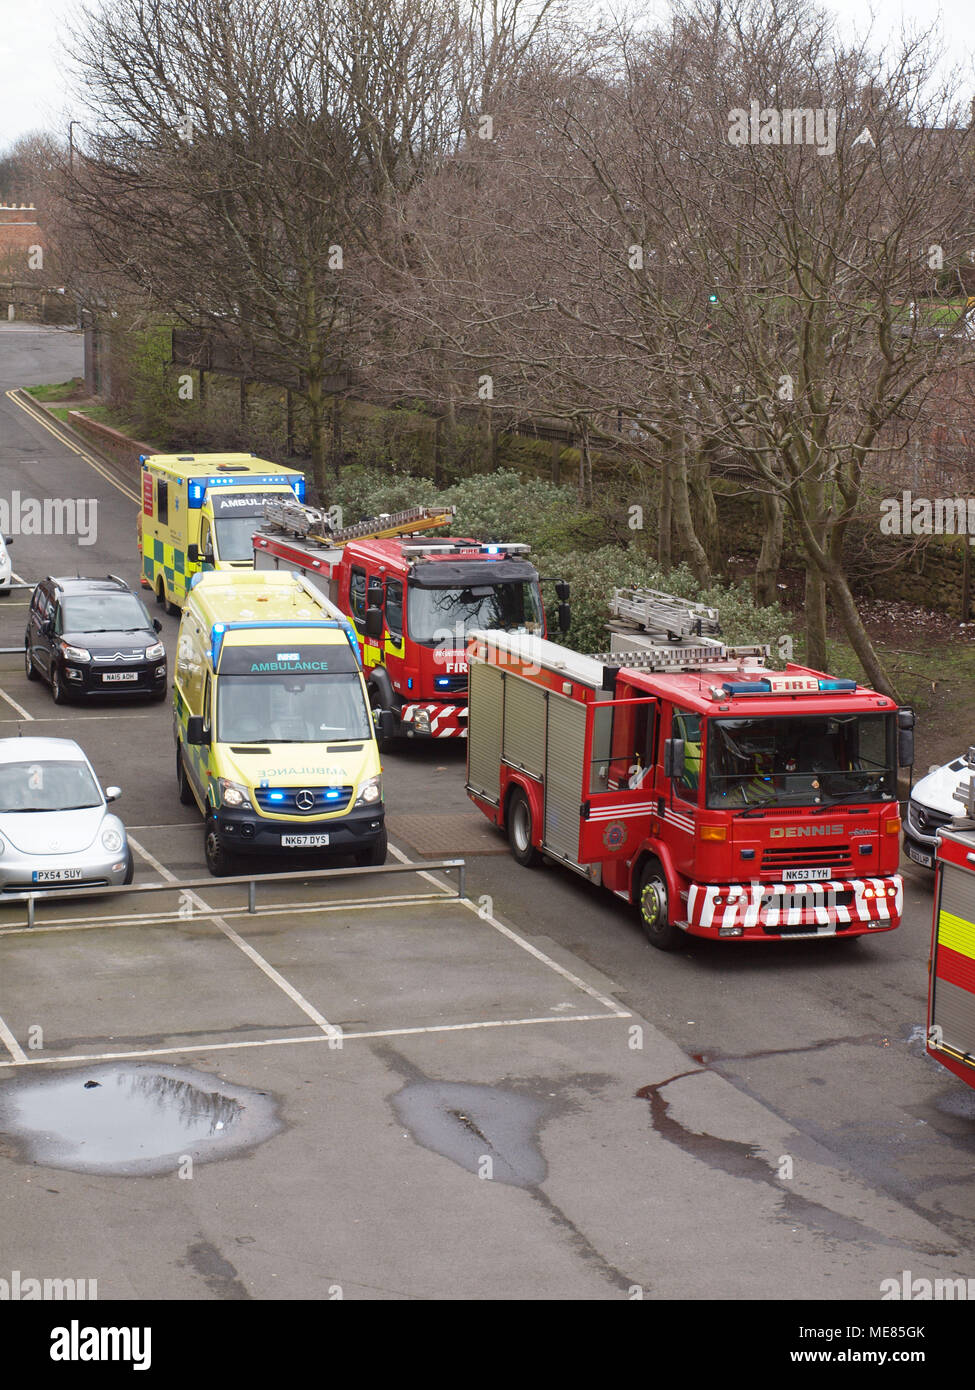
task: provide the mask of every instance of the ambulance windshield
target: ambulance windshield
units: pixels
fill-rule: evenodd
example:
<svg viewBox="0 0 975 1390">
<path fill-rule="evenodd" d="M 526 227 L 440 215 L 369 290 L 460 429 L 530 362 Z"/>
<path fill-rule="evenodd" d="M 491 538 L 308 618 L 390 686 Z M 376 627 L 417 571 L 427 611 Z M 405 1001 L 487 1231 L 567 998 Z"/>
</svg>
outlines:
<svg viewBox="0 0 975 1390">
<path fill-rule="evenodd" d="M 449 642 L 456 648 L 463 648 L 465 634 L 472 629 L 494 629 L 542 634 L 543 616 L 538 588 L 535 582 L 518 580 L 476 585 L 460 588 L 426 588 L 415 585 L 409 587 L 407 606 L 407 624 L 409 636 L 417 643 L 430 646 Z"/>
<path fill-rule="evenodd" d="M 215 519 L 216 547 L 219 560 L 225 562 L 245 561 L 252 562 L 254 553 L 253 536 L 258 523 L 256 518 L 263 514 L 263 509 L 256 509 L 252 515 L 238 515 Z"/>
<path fill-rule="evenodd" d="M 707 720 L 707 806 L 745 808 L 890 801 L 896 796 L 895 723 L 891 715 L 850 713 L 830 715 Z"/>
<path fill-rule="evenodd" d="M 306 743 L 360 741 L 372 738 L 372 726 L 358 674 L 276 673 L 240 676 L 222 675 L 218 685 L 216 738 L 223 743 Z"/>
</svg>

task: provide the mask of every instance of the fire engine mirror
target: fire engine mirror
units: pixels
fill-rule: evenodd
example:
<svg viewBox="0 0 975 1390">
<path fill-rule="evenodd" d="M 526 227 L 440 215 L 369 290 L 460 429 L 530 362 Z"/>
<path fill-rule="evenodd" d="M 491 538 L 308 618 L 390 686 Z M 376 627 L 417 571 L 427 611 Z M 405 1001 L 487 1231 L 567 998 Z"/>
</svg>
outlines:
<svg viewBox="0 0 975 1390">
<path fill-rule="evenodd" d="M 199 562 L 199 546 L 195 543 L 190 543 L 187 547 L 187 559 L 189 563 L 195 564 Z"/>
<path fill-rule="evenodd" d="M 685 756 L 684 739 L 670 739 L 665 741 L 664 748 L 664 758 L 663 763 L 665 776 L 678 780 L 683 777 L 685 768 Z"/>
<path fill-rule="evenodd" d="M 898 764 L 902 767 L 913 767 L 915 755 L 914 742 L 914 732 L 912 728 L 902 728 L 898 729 Z"/>
<path fill-rule="evenodd" d="M 556 596 L 561 603 L 567 603 L 570 596 L 570 587 L 568 582 L 564 580 L 557 580 L 555 584 Z"/>
<path fill-rule="evenodd" d="M 916 717 L 914 710 L 909 707 L 898 708 L 897 715 L 898 728 L 902 730 L 911 730 L 915 727 Z"/>
<path fill-rule="evenodd" d="M 371 606 L 366 610 L 365 621 L 365 635 L 371 639 L 378 639 L 382 636 L 383 624 L 383 617 L 381 609 L 375 606 Z"/>
<path fill-rule="evenodd" d="M 565 633 L 569 630 L 571 623 L 571 609 L 569 605 L 563 602 L 558 605 L 558 625 L 560 632 Z"/>
<path fill-rule="evenodd" d="M 203 716 L 190 716 L 187 721 L 187 730 L 186 735 L 187 743 L 191 745 L 202 745 L 209 744 L 210 740 L 209 734 L 204 728 Z"/>
<path fill-rule="evenodd" d="M 382 580 L 369 579 L 367 590 L 367 603 L 369 607 L 382 607 L 384 597 Z"/>
</svg>

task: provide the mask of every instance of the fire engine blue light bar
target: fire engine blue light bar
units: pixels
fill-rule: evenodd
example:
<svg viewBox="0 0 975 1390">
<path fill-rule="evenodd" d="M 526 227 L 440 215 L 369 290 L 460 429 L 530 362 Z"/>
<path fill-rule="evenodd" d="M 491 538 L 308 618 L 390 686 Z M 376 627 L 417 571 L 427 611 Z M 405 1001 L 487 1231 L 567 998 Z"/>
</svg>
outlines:
<svg viewBox="0 0 975 1390">
<path fill-rule="evenodd" d="M 773 689 L 772 683 L 767 679 L 748 682 L 723 682 L 722 689 L 730 695 L 783 694 L 800 694 L 817 693 L 811 690 L 782 691 Z M 855 691 L 857 687 L 856 681 L 851 679 L 840 679 L 832 680 L 818 679 L 817 684 L 818 692 L 831 691 Z"/>
</svg>

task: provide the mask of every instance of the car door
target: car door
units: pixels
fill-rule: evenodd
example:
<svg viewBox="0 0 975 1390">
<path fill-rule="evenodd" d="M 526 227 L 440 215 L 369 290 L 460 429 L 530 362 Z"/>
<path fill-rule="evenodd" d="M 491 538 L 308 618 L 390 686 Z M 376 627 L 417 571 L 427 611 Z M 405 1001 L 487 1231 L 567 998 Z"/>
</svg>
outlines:
<svg viewBox="0 0 975 1390">
<path fill-rule="evenodd" d="M 50 592 L 45 584 L 40 584 L 35 591 L 30 608 L 28 626 L 28 641 L 36 668 L 48 676 L 50 668 L 50 641 L 44 630 L 47 619 L 50 615 L 51 609 Z"/>
</svg>

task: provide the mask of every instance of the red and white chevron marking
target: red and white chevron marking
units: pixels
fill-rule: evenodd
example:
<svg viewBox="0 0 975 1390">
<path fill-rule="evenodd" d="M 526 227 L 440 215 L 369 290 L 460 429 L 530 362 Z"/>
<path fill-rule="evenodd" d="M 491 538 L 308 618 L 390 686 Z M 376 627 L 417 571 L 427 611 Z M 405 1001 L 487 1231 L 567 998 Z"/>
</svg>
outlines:
<svg viewBox="0 0 975 1390">
<path fill-rule="evenodd" d="M 688 926 L 714 930 L 738 926 L 744 929 L 809 926 L 812 934 L 818 934 L 831 926 L 856 922 L 888 922 L 894 925 L 900 919 L 903 902 L 903 881 L 899 874 L 886 878 L 829 881 L 801 884 L 761 883 L 721 885 L 690 884 L 687 901 Z M 840 893 L 852 893 L 852 904 L 842 905 L 835 900 Z M 762 901 L 770 896 L 773 900 L 767 904 Z"/>
<path fill-rule="evenodd" d="M 426 711 L 430 718 L 430 731 L 428 736 L 417 731 L 417 736 L 437 738 L 457 737 L 467 738 L 467 724 L 468 706 L 423 703 L 404 705 L 401 716 L 403 724 L 412 724 L 417 712 Z"/>
</svg>

